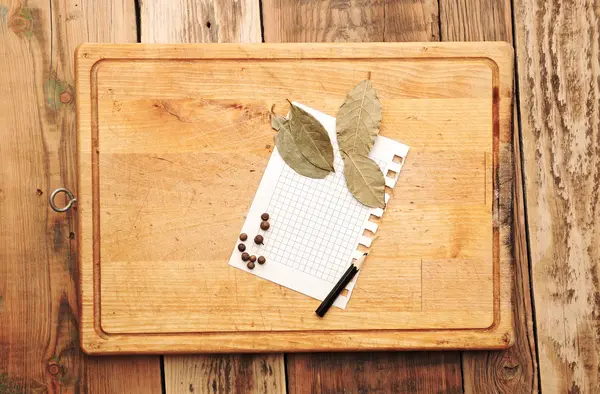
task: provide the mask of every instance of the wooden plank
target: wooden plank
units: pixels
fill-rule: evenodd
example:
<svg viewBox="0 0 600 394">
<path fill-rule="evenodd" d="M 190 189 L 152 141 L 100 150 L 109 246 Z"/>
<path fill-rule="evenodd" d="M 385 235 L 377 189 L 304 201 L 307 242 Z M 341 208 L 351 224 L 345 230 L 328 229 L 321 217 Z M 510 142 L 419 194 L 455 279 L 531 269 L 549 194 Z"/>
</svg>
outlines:
<svg viewBox="0 0 600 394">
<path fill-rule="evenodd" d="M 103 357 L 88 357 L 85 374 L 82 378 L 82 383 L 83 387 L 87 387 L 89 393 L 162 393 L 160 364 L 159 357 L 119 356 Z"/>
<path fill-rule="evenodd" d="M 262 42 L 259 0 L 246 0 L 233 2 L 224 0 L 154 0 L 141 2 L 141 39 L 145 43 L 240 42 Z M 164 356 L 165 386 L 167 393 L 197 392 L 246 392 L 250 393 L 267 392 L 286 392 L 284 357 L 281 353 L 270 355 L 246 355 Z"/>
<path fill-rule="evenodd" d="M 338 41 L 389 41 L 409 41 L 414 37 L 419 37 L 421 41 L 439 41 L 437 1 L 427 1 L 429 12 L 412 14 L 409 7 L 418 7 L 422 2 L 375 2 L 370 6 L 354 1 L 307 1 L 302 3 L 305 10 L 297 10 L 297 3 L 292 0 L 263 0 L 263 21 L 265 42 Z M 371 382 L 383 382 L 388 375 L 384 374 L 376 366 L 382 362 L 383 354 L 367 353 L 335 354 L 322 355 L 291 354 L 287 356 L 286 362 L 290 392 L 327 391 L 324 386 L 332 382 L 344 382 L 341 388 L 351 391 L 367 391 Z M 428 370 L 419 372 L 419 368 L 409 364 L 407 360 L 414 360 L 417 365 L 427 365 L 428 357 L 421 353 L 410 354 L 404 353 L 389 353 L 383 362 L 399 381 L 411 381 L 411 377 L 420 376 L 439 387 L 445 384 L 447 376 L 456 376 L 456 380 L 452 386 L 458 392 L 463 385 L 460 372 L 453 375 L 453 371 L 460 370 L 460 358 L 457 352 L 436 355 L 439 367 L 436 371 Z M 370 373 L 359 372 L 350 374 L 343 372 L 361 367 L 370 369 Z M 396 23 L 394 16 L 399 15 L 406 16 L 398 20 L 415 20 L 410 24 Z M 330 372 L 330 379 L 322 379 L 319 373 Z M 425 392 L 433 390 L 413 390 L 411 392 Z M 347 376 L 353 376 L 352 381 L 347 380 Z M 388 7 L 391 12 L 386 13 Z"/>
<path fill-rule="evenodd" d="M 444 41 L 503 41 L 512 42 L 511 1 L 503 0 L 498 1 L 492 0 L 440 0 L 440 19 L 441 39 Z"/>
<path fill-rule="evenodd" d="M 145 0 L 140 3 L 141 41 L 145 43 L 182 43 L 205 42 L 261 42 L 260 7 L 258 0 L 243 0 L 239 1 L 217 0 Z"/>
<path fill-rule="evenodd" d="M 63 214 L 53 213 L 48 204 L 48 197 L 53 189 L 64 185 L 77 194 L 76 185 L 74 86 L 73 53 L 76 46 L 83 41 L 135 42 L 135 17 L 132 1 L 105 1 L 83 2 L 73 0 L 57 2 L 8 0 L 0 4 L 0 108 L 0 141 L 0 340 L 0 391 L 7 387 L 19 387 L 13 392 L 79 392 L 87 389 L 93 392 L 160 392 L 159 358 L 135 357 L 112 374 L 107 381 L 101 374 L 99 365 L 114 362 L 114 358 L 106 358 L 100 363 L 83 355 L 79 348 L 78 333 L 78 303 L 76 290 L 78 275 L 75 221 L 76 211 Z"/>
<path fill-rule="evenodd" d="M 165 363 L 166 393 L 232 393 L 236 392 L 249 394 L 258 393 L 286 393 L 285 372 L 282 360 L 283 356 L 279 354 L 263 355 L 254 355 L 247 354 L 241 355 L 213 356 L 209 355 L 203 356 L 191 356 L 169 357 L 169 362 Z"/>
<path fill-rule="evenodd" d="M 436 0 L 387 1 L 371 0 L 364 1 L 356 0 L 297 1 L 291 0 L 263 0 L 262 5 L 265 42 L 366 42 L 435 41 L 439 40 L 438 18 L 438 6 Z"/>
<path fill-rule="evenodd" d="M 600 4 L 596 1 L 550 1 L 518 0 L 515 4 L 515 41 L 517 50 L 523 157 L 533 288 L 541 381 L 540 388 L 543 393 L 600 393 L 600 244 L 597 239 L 600 228 L 599 190 L 600 186 L 600 41 Z"/>
<path fill-rule="evenodd" d="M 384 41 L 389 42 L 415 42 L 440 41 L 438 0 L 402 0 L 398 1 L 377 1 L 384 4 Z M 362 2 L 358 2 L 359 6 Z"/>
<path fill-rule="evenodd" d="M 340 393 L 344 392 L 379 393 L 462 393 L 462 387 L 460 365 L 460 354 L 456 352 L 422 352 L 416 353 L 378 352 L 376 353 L 324 353 L 287 355 L 287 371 L 290 393 Z"/>
<path fill-rule="evenodd" d="M 470 352 L 463 352 L 463 376 L 465 392 L 470 393 L 504 392 L 519 393 L 533 393 L 538 391 L 536 351 L 533 329 L 529 274 L 523 193 L 523 175 L 521 171 L 521 155 L 517 109 L 515 104 L 513 117 L 514 175 L 513 217 L 514 223 L 515 285 L 513 294 L 515 330 L 515 345 L 509 349 L 500 351 Z M 442 39 L 452 41 L 495 41 L 499 40 L 512 42 L 511 2 L 507 0 L 498 1 L 460 0 L 441 0 L 440 5 L 440 14 Z"/>
<path fill-rule="evenodd" d="M 340 42 L 383 41 L 384 35 L 384 18 L 385 8 L 384 3 L 376 0 L 359 1 L 355 0 L 296 1 L 292 0 L 262 0 L 262 11 L 265 42 Z"/>
</svg>

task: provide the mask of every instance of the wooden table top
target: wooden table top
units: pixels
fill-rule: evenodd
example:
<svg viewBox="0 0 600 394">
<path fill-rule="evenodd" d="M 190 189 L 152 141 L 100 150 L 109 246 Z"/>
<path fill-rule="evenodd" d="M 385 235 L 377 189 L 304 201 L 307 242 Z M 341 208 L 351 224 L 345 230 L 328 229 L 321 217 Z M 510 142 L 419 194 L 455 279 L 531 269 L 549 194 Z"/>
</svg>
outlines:
<svg viewBox="0 0 600 394">
<path fill-rule="evenodd" d="M 599 14 L 597 1 L 579 0 L 567 3 L 560 0 L 417 0 L 413 1 L 303 0 L 163 0 L 81 1 L 3 0 L 0 9 L 0 393 L 162 393 L 238 392 L 242 393 L 377 392 L 429 393 L 433 392 L 588 393 L 600 392 L 599 265 L 600 111 Z M 65 186 L 77 194 L 76 132 L 73 53 L 77 45 L 84 42 L 153 43 L 226 42 L 484 41 L 513 42 L 516 56 L 516 78 L 513 149 L 515 156 L 513 219 L 515 345 L 508 350 L 468 352 L 297 353 L 293 354 L 88 357 L 80 351 L 77 251 L 77 208 L 61 214 L 51 211 L 47 197 L 57 187 Z"/>
</svg>

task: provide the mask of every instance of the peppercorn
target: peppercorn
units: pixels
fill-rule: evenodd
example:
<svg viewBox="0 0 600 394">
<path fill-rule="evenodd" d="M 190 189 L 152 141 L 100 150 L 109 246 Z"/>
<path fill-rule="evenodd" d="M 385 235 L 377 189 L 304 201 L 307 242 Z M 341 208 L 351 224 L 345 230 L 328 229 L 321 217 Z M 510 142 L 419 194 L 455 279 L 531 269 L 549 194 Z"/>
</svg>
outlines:
<svg viewBox="0 0 600 394">
<path fill-rule="evenodd" d="M 241 233 L 239 237 L 240 240 L 242 241 L 246 241 L 248 237 L 246 233 Z"/>
<path fill-rule="evenodd" d="M 261 265 L 265 263 L 266 261 L 265 257 L 263 256 L 259 256 L 257 260 L 260 265 L 261 263 Z"/>
<path fill-rule="evenodd" d="M 255 255 L 251 255 L 249 258 L 250 261 L 254 263 L 256 261 L 256 257 Z"/>
<path fill-rule="evenodd" d="M 238 244 L 238 249 L 240 252 L 244 252 L 246 249 L 245 245 L 243 243 L 239 243 L 241 244 Z"/>
<path fill-rule="evenodd" d="M 250 260 L 247 264 L 247 268 L 252 269 L 256 268 L 255 267 L 255 263 L 251 261 Z"/>
<path fill-rule="evenodd" d="M 257 235 L 256 237 L 255 235 L 254 242 L 258 245 L 259 245 L 263 244 L 264 240 L 263 236 L 261 235 Z"/>
<path fill-rule="evenodd" d="M 270 226 L 269 222 L 265 221 L 262 221 L 260 225 L 260 227 L 261 229 L 266 231 L 267 230 L 271 227 Z"/>
<path fill-rule="evenodd" d="M 247 261 L 251 258 L 250 257 L 249 253 L 245 252 L 243 254 L 242 252 L 241 258 L 243 261 Z"/>
<path fill-rule="evenodd" d="M 269 219 L 270 215 L 268 213 L 264 213 L 261 215 L 261 219 L 264 221 L 270 220 Z"/>
</svg>

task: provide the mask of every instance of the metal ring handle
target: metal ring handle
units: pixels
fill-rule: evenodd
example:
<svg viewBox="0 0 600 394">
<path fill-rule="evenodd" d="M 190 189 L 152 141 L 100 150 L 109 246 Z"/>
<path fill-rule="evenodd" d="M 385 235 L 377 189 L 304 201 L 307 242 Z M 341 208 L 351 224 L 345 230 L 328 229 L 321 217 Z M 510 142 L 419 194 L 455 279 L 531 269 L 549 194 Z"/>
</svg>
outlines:
<svg viewBox="0 0 600 394">
<path fill-rule="evenodd" d="M 58 188 L 51 193 L 49 200 L 50 205 L 53 210 L 57 212 L 65 212 L 69 210 L 77 201 L 77 200 L 74 196 L 68 189 L 64 188 Z M 54 200 L 57 194 L 59 194 L 60 193 L 64 193 L 68 196 L 69 200 L 66 206 L 60 208 L 55 204 Z"/>
</svg>

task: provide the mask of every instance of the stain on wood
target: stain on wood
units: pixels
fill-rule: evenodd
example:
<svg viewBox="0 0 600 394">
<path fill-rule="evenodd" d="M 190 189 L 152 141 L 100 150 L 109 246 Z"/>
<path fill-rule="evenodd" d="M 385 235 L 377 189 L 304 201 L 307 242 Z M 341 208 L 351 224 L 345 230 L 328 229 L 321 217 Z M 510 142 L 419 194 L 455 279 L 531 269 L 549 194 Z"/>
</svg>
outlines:
<svg viewBox="0 0 600 394">
<path fill-rule="evenodd" d="M 599 51 L 600 18 L 598 1 L 551 1 L 519 0 L 514 3 L 515 23 L 523 157 L 533 292 L 536 309 L 536 324 L 540 364 L 541 392 L 591 393 L 600 391 L 600 286 L 598 279 L 600 268 L 600 244 L 597 239 L 600 228 L 600 81 Z"/>
<path fill-rule="evenodd" d="M 3 54 L 0 58 L 0 122 L 3 126 L 0 130 L 0 212 L 2 230 L 0 234 L 0 362 L 0 393 L 47 392 L 107 392 L 118 386 L 124 388 L 115 392 L 136 392 L 139 387 L 131 382 L 131 376 L 139 376 L 150 383 L 157 382 L 157 390 L 142 390 L 149 393 L 160 392 L 160 374 L 143 374 L 142 369 L 151 366 L 158 367 L 158 358 L 138 358 L 102 383 L 107 390 L 96 390 L 97 381 L 92 359 L 85 356 L 79 348 L 79 317 L 76 287 L 78 280 L 76 240 L 70 236 L 75 227 L 75 213 L 57 214 L 50 209 L 47 199 L 50 191 L 63 185 L 76 193 L 75 126 L 75 111 L 71 101 L 74 91 L 73 50 L 82 41 L 131 41 L 135 39 L 135 25 L 133 8 L 117 2 L 98 1 L 92 2 L 31 0 L 27 1 L 10 1 L 8 5 L 0 4 L 0 39 Z M 75 9 L 86 16 L 78 20 L 64 17 Z M 108 357 L 105 361 L 113 362 L 116 358 Z"/>
<path fill-rule="evenodd" d="M 8 26 L 11 31 L 18 36 L 24 38 L 30 39 L 33 35 L 33 16 L 34 12 L 31 8 L 20 6 L 14 8 L 13 11 L 8 19 Z M 6 17 L 5 15 L 3 19 Z"/>
<path fill-rule="evenodd" d="M 25 393 L 22 382 L 16 381 L 9 378 L 8 374 L 4 373 L 0 373 L 0 393 L 5 394 L 21 394 Z"/>
</svg>

